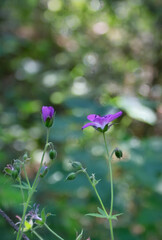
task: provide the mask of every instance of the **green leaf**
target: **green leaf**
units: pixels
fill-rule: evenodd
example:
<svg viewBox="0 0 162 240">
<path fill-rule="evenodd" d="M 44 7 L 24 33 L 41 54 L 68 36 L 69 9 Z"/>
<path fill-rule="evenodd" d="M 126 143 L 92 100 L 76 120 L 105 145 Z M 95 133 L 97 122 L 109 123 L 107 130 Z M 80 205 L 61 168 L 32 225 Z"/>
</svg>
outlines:
<svg viewBox="0 0 162 240">
<path fill-rule="evenodd" d="M 19 184 L 13 184 L 15 185 L 11 185 L 16 188 L 18 188 L 22 189 L 20 188 L 28 190 L 30 189 L 29 186 L 22 186 L 24 185 L 20 186 Z"/>
<path fill-rule="evenodd" d="M 120 214 L 116 214 L 111 217 L 116 217 L 116 218 L 121 215 L 123 215 L 123 213 L 118 213 Z"/>
<path fill-rule="evenodd" d="M 41 212 L 41 214 L 42 222 L 45 223 L 46 219 L 45 209 L 43 208 Z"/>
<path fill-rule="evenodd" d="M 43 225 L 45 223 L 42 221 L 37 219 L 37 220 L 34 221 L 39 225 Z"/>
<path fill-rule="evenodd" d="M 99 213 L 104 216 L 107 217 L 107 216 L 104 211 L 100 208 L 99 207 L 97 208 Z"/>
<path fill-rule="evenodd" d="M 100 218 L 107 218 L 107 216 L 96 213 L 90 213 L 85 215 L 90 216 Z"/>
<path fill-rule="evenodd" d="M 81 240 L 83 235 L 83 229 L 80 234 L 77 236 L 76 240 Z"/>
</svg>

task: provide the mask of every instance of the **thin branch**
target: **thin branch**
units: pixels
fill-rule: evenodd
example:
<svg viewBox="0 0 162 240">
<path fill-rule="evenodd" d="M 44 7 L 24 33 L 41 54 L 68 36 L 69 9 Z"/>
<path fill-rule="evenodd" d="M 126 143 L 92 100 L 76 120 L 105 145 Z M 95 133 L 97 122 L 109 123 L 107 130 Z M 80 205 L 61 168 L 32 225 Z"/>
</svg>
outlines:
<svg viewBox="0 0 162 240">
<path fill-rule="evenodd" d="M 18 232 L 19 229 L 18 226 L 15 225 L 15 224 L 5 212 L 1 209 L 0 210 L 0 214 L 14 229 L 15 230 Z M 31 240 L 24 234 L 22 235 L 23 239 L 27 240 Z"/>
</svg>

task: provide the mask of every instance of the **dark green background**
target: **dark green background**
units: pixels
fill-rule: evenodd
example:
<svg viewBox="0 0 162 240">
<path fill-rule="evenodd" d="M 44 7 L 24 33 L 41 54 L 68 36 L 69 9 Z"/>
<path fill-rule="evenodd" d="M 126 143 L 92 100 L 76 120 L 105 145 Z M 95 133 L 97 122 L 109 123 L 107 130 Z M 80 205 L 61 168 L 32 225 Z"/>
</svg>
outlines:
<svg viewBox="0 0 162 240">
<path fill-rule="evenodd" d="M 95 195 L 85 176 L 79 175 L 75 181 L 65 183 L 65 178 L 71 170 L 69 162 L 73 160 L 82 162 L 86 166 L 89 173 L 96 173 L 96 179 L 103 179 L 97 186 L 108 210 L 110 205 L 110 190 L 104 153 L 102 134 L 91 128 L 81 131 L 81 127 L 87 122 L 86 116 L 92 113 L 101 114 L 116 113 L 119 109 L 123 111 L 123 115 L 107 134 L 110 148 L 119 147 L 123 150 L 124 156 L 121 161 L 113 161 L 115 199 L 114 200 L 114 213 L 121 212 L 125 213 L 114 224 L 115 240 L 162 240 L 162 162 L 161 157 L 162 153 L 161 122 L 162 106 L 160 102 L 162 90 L 160 83 L 162 62 L 160 45 L 161 41 L 162 5 L 160 0 L 129 0 L 125 1 L 87 0 L 11 0 L 0 0 L 0 7 L 0 153 L 0 207 L 16 222 L 16 215 L 22 214 L 21 195 L 19 190 L 12 187 L 12 182 L 8 176 L 4 176 L 3 170 L 7 163 L 12 163 L 13 159 L 20 158 L 26 151 L 31 155 L 31 160 L 28 166 L 28 173 L 32 182 L 40 159 L 40 155 L 45 143 L 45 134 L 46 130 L 41 121 L 41 105 L 53 105 L 56 111 L 55 122 L 50 134 L 50 139 L 54 144 L 58 153 L 57 161 L 52 165 L 46 178 L 41 181 L 32 203 L 39 202 L 41 210 L 45 206 L 47 211 L 57 215 L 48 218 L 48 224 L 66 240 L 75 239 L 76 233 L 84 229 L 84 239 L 91 235 L 91 240 L 109 240 L 109 231 L 107 221 L 84 216 L 87 212 L 95 212 L 99 205 Z M 0 216 L 0 236 L 1 240 L 16 239 L 12 228 Z M 44 239 L 55 239 L 44 229 L 39 231 Z"/>
</svg>

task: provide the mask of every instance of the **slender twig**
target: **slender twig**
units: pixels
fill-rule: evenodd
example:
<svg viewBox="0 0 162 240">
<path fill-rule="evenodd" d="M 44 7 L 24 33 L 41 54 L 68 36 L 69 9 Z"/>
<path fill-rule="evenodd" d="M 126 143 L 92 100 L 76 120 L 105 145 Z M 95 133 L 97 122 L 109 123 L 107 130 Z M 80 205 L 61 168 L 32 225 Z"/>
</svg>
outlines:
<svg viewBox="0 0 162 240">
<path fill-rule="evenodd" d="M 0 210 L 0 214 L 13 228 L 17 233 L 19 229 L 19 227 L 15 225 L 15 224 L 5 212 L 1 209 Z M 22 235 L 23 239 L 27 240 L 31 240 L 24 234 Z"/>
</svg>

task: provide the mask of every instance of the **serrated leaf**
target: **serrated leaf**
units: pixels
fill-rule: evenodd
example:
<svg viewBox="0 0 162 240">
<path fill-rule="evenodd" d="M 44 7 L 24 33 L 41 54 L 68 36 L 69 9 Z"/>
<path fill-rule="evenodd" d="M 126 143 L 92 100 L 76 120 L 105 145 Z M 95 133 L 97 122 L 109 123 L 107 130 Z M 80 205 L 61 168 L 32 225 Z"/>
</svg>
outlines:
<svg viewBox="0 0 162 240">
<path fill-rule="evenodd" d="M 99 214 L 100 213 L 90 213 L 85 215 L 90 216 L 100 218 L 107 218 L 107 216 Z"/>
<path fill-rule="evenodd" d="M 104 216 L 107 217 L 107 216 L 104 211 L 100 208 L 99 207 L 97 208 L 99 213 Z"/>
<path fill-rule="evenodd" d="M 116 220 L 118 216 L 123 215 L 123 213 L 121 213 L 113 215 L 113 217 L 116 217 Z"/>
<path fill-rule="evenodd" d="M 41 212 L 41 214 L 42 222 L 45 223 L 46 219 L 45 209 L 43 208 Z"/>
<path fill-rule="evenodd" d="M 18 188 L 22 189 L 20 188 L 28 190 L 31 189 L 27 186 L 21 186 L 17 184 L 15 184 L 11 186 Z"/>
</svg>

